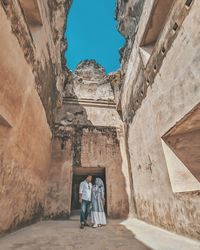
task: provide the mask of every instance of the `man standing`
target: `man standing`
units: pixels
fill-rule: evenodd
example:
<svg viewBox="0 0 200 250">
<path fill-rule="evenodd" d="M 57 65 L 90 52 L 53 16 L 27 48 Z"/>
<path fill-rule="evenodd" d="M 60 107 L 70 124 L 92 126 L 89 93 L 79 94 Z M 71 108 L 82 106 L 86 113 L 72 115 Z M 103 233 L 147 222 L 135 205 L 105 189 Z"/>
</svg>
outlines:
<svg viewBox="0 0 200 250">
<path fill-rule="evenodd" d="M 90 207 L 91 199 L 91 195 L 92 185 L 91 180 L 92 182 L 92 176 L 90 175 L 88 175 L 86 179 L 82 182 L 80 183 L 79 192 L 79 202 L 81 203 L 80 218 L 80 224 L 81 222 L 80 228 L 83 229 L 84 229 L 84 226 L 89 226 L 88 222 L 87 224 L 87 219 Z"/>
</svg>

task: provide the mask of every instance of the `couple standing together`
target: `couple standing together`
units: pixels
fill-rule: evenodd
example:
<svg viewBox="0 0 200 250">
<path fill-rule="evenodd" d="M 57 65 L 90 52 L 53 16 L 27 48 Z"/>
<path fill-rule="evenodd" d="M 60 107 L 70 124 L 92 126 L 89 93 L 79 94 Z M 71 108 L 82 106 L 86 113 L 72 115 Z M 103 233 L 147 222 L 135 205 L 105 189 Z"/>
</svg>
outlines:
<svg viewBox="0 0 200 250">
<path fill-rule="evenodd" d="M 87 221 L 88 215 L 91 210 L 91 221 L 93 225 L 93 228 L 96 228 L 100 226 L 106 225 L 106 218 L 104 210 L 105 200 L 105 194 L 104 196 L 105 190 L 103 181 L 99 178 L 96 178 L 95 183 L 96 184 L 92 185 L 92 176 L 88 175 L 86 179 L 82 182 L 80 183 L 79 192 L 79 202 L 81 203 L 80 218 L 80 224 L 81 222 L 80 228 L 84 230 L 84 226 L 89 226 L 88 222 Z"/>
</svg>

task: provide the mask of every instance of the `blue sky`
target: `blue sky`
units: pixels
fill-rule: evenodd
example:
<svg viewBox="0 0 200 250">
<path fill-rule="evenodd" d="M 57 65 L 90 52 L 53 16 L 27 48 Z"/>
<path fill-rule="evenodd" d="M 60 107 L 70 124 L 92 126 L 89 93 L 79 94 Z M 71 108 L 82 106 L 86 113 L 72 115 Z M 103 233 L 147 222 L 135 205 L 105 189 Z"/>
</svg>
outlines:
<svg viewBox="0 0 200 250">
<path fill-rule="evenodd" d="M 119 56 L 119 49 L 123 46 L 125 41 L 124 39 L 117 30 L 117 23 L 114 19 L 115 11 L 115 4 L 116 0 L 74 0 L 68 16 L 67 25 L 67 31 L 65 35 L 67 39 L 68 44 L 68 48 L 66 52 L 67 64 L 70 69 L 74 70 L 79 62 L 86 59 L 94 59 L 105 68 L 108 73 L 116 70 L 120 67 Z"/>
</svg>

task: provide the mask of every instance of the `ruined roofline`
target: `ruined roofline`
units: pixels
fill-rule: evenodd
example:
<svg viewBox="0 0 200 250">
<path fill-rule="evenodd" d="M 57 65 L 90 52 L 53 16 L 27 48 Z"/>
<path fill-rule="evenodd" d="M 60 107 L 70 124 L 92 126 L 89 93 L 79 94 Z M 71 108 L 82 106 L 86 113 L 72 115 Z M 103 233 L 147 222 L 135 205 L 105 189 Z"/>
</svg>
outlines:
<svg viewBox="0 0 200 250">
<path fill-rule="evenodd" d="M 77 65 L 76 68 L 73 73 L 77 73 L 75 72 L 78 71 L 80 69 L 87 68 L 89 66 L 93 66 L 97 69 L 101 70 L 104 74 L 107 74 L 105 68 L 99 63 L 94 59 L 83 59 L 85 60 L 81 60 Z"/>
</svg>

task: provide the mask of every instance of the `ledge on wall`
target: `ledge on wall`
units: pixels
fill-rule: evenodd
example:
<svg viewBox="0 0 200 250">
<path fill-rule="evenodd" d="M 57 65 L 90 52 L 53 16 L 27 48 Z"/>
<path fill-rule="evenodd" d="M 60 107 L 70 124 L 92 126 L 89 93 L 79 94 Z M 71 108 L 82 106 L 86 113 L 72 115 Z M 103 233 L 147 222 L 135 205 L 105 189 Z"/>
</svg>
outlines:
<svg viewBox="0 0 200 250">
<path fill-rule="evenodd" d="M 143 62 L 145 66 L 146 68 L 146 66 L 155 46 L 162 32 L 163 27 L 164 27 L 168 17 L 168 15 L 173 5 L 174 1 L 175 0 L 166 0 L 164 1 L 160 0 L 155 1 L 155 2 L 148 21 L 140 46 L 140 51 Z"/>
<path fill-rule="evenodd" d="M 29 29 L 34 42 L 38 41 L 40 38 L 40 34 L 42 26 L 43 25 L 41 16 L 40 11 L 37 0 L 29 0 L 31 1 L 23 0 L 19 0 L 25 18 Z"/>
</svg>

